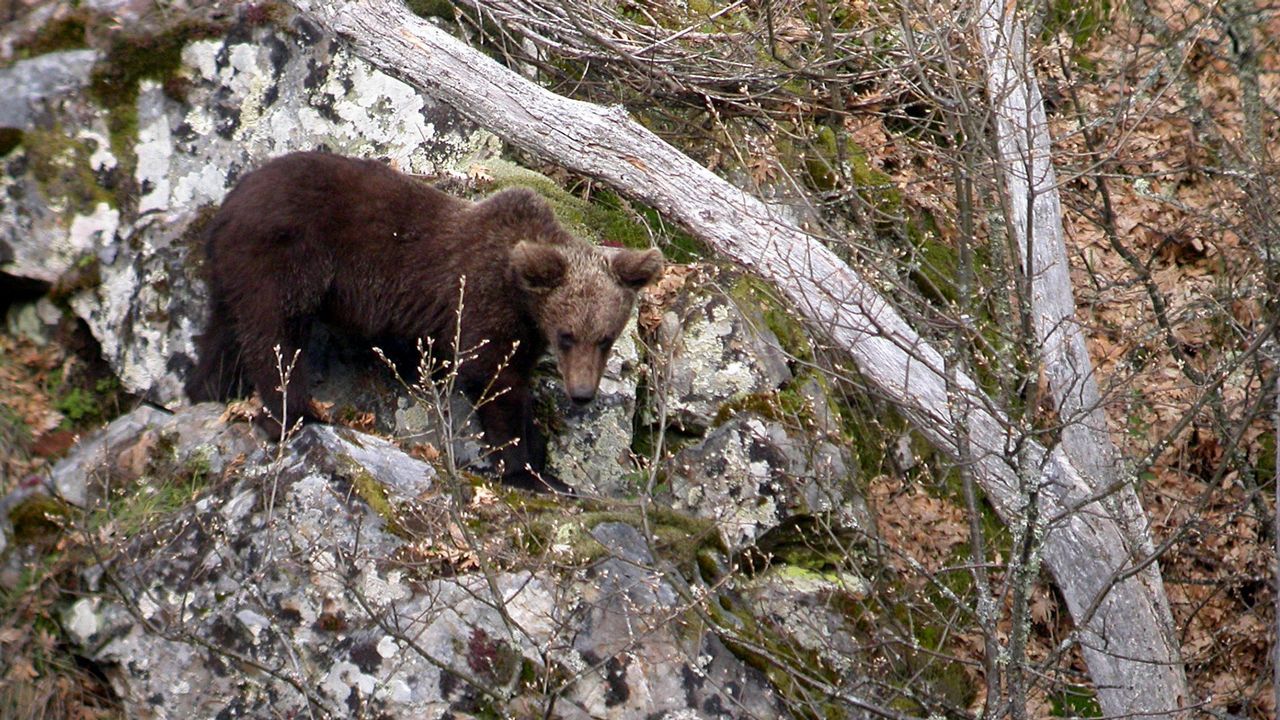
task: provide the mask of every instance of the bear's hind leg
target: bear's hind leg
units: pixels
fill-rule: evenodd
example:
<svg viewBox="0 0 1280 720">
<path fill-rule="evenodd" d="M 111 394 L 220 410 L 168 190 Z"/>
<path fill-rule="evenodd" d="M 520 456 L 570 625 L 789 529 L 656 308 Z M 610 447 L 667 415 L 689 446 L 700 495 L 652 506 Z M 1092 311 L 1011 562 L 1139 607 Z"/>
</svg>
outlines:
<svg viewBox="0 0 1280 720">
<path fill-rule="evenodd" d="M 263 409 L 255 420 L 273 439 L 280 439 L 300 421 L 309 422 L 319 420 L 310 409 L 309 385 L 310 373 L 305 354 L 306 344 L 313 321 L 311 317 L 285 319 L 276 308 L 260 307 L 250 323 L 242 322 L 238 334 L 241 339 L 242 363 L 247 377 L 259 394 L 263 403 Z"/>
<path fill-rule="evenodd" d="M 185 382 L 184 389 L 189 399 L 194 402 L 217 401 L 224 402 L 244 392 L 243 371 L 240 361 L 240 347 L 237 341 L 229 309 L 223 299 L 216 298 L 212 301 L 204 333 L 196 338 L 197 352 L 197 362 Z"/>
</svg>

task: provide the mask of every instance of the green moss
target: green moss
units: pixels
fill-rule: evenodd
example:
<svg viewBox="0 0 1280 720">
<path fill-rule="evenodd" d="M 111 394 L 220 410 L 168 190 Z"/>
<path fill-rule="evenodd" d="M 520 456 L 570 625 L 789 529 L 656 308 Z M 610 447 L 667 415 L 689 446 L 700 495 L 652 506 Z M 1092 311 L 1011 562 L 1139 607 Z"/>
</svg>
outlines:
<svg viewBox="0 0 1280 720">
<path fill-rule="evenodd" d="M 491 159 L 478 164 L 492 178 L 492 191 L 496 192 L 514 187 L 525 187 L 533 190 L 546 199 L 559 220 L 572 233 L 599 244 L 645 250 L 656 243 L 671 261 L 686 262 L 709 255 L 704 245 L 688 234 L 665 223 L 656 211 L 644 205 L 627 201 L 610 189 L 597 187 L 590 188 L 590 201 L 566 189 L 545 175 L 503 159 Z"/>
<path fill-rule="evenodd" d="M 559 517 L 546 513 L 518 526 L 518 534 L 515 539 L 517 547 L 534 556 L 552 554 L 558 563 L 573 565 L 586 565 L 608 556 L 608 550 L 591 536 L 588 528 L 579 517 Z"/>
<path fill-rule="evenodd" d="M 100 416 L 100 411 L 94 398 L 89 392 L 81 388 L 72 388 L 67 394 L 57 400 L 55 407 L 73 423 L 77 423 L 87 418 L 92 418 Z"/>
<path fill-rule="evenodd" d="M 591 531 L 600 524 L 610 522 L 626 523 L 641 531 L 646 526 L 639 510 L 594 509 L 565 518 L 563 506 L 557 503 L 551 508 L 530 513 L 526 522 L 518 526 L 517 544 L 533 556 L 555 551 L 559 562 L 577 565 L 584 565 L 606 557 L 609 551 L 591 536 Z M 648 517 L 648 527 L 652 532 L 655 549 L 660 556 L 674 563 L 684 572 L 694 573 L 701 564 L 697 553 L 708 550 L 724 553 L 723 544 L 713 522 L 662 508 L 650 507 Z M 523 502 L 518 508 L 527 512 L 534 506 Z"/>
<path fill-rule="evenodd" d="M 61 533 L 70 515 L 70 508 L 60 500 L 46 495 L 34 495 L 20 503 L 9 512 L 9 518 L 13 527 L 14 541 L 19 544 L 47 544 Z"/>
<path fill-rule="evenodd" d="M 587 222 L 598 231 L 605 244 L 635 249 L 646 249 L 652 246 L 653 240 L 658 239 L 658 234 L 651 229 L 653 225 L 648 218 L 643 216 L 627 201 L 612 191 L 605 189 L 599 189 L 591 194 L 591 201 L 586 207 Z"/>
<path fill-rule="evenodd" d="M 451 21 L 455 19 L 455 9 L 453 4 L 447 0 L 406 0 L 406 5 L 410 11 L 422 18 L 439 18 Z"/>
<path fill-rule="evenodd" d="M 355 494 L 363 500 L 375 514 L 382 518 L 389 532 L 401 536 L 405 534 L 399 519 L 399 514 L 387 494 L 385 487 L 367 470 L 350 460 L 346 476 Z"/>
<path fill-rule="evenodd" d="M 860 543 L 856 532 L 840 526 L 829 514 L 818 513 L 810 515 L 794 515 L 762 535 L 752 546 L 737 553 L 733 564 L 749 574 L 759 573 L 770 567 L 774 573 L 784 568 L 792 572 L 807 572 L 836 576 L 847 570 L 852 570 L 860 558 Z"/>
<path fill-rule="evenodd" d="M 722 592 L 718 603 L 707 603 L 707 613 L 720 630 L 718 635 L 727 648 L 740 660 L 766 676 L 792 710 L 804 710 L 802 717 L 823 718 L 836 718 L 847 717 L 847 708 L 832 700 L 822 700 L 811 692 L 816 688 L 804 678 L 813 677 L 828 685 L 840 685 L 840 679 L 834 670 L 827 667 L 819 654 L 781 636 L 754 616 L 748 606 L 736 598 Z M 803 668 L 804 673 L 795 673 L 794 668 Z"/>
<path fill-rule="evenodd" d="M 1255 473 L 1256 477 L 1269 478 L 1276 477 L 1277 446 L 1275 433 L 1264 433 L 1257 440 L 1257 456 Z"/>
<path fill-rule="evenodd" d="M 711 427 L 718 427 L 742 414 L 754 414 L 770 420 L 781 422 L 785 417 L 779 402 L 776 391 L 735 396 L 726 402 L 720 407 L 712 421 Z"/>
<path fill-rule="evenodd" d="M 65 301 L 82 291 L 99 286 L 101 282 L 101 263 L 95 255 L 83 255 L 59 277 L 49 292 L 49 297 L 56 301 Z"/>
<path fill-rule="evenodd" d="M 18 57 L 27 58 L 54 52 L 87 47 L 86 32 L 90 17 L 87 11 L 77 10 L 63 17 L 52 20 L 28 37 L 20 40 L 14 44 L 14 49 Z"/>
<path fill-rule="evenodd" d="M 492 181 L 492 191 L 497 192 L 516 187 L 523 187 L 533 190 L 546 200 L 559 220 L 569 231 L 584 237 L 599 240 L 600 236 L 588 226 L 589 204 L 560 187 L 556 182 L 542 174 L 501 158 L 494 158 L 480 163 L 479 167 L 487 173 Z"/>
<path fill-rule="evenodd" d="M 818 371 L 806 370 L 792 379 L 787 385 L 775 391 L 738 395 L 721 405 L 711 423 L 712 428 L 718 427 L 742 414 L 753 414 L 781 424 L 797 432 L 804 433 L 838 431 L 843 425 L 842 412 L 837 403 L 830 402 L 830 392 L 825 379 Z M 827 397 L 828 406 L 833 416 L 834 428 L 821 427 L 814 405 L 814 401 L 805 391 L 806 387 L 815 383 Z M 858 445 L 853 440 L 856 436 L 847 436 L 851 445 Z"/>
<path fill-rule="evenodd" d="M 20 137 L 30 163 L 30 169 L 45 196 L 50 199 L 64 201 L 71 212 L 84 215 L 91 214 L 99 203 L 115 206 L 115 196 L 99 184 L 91 163 L 92 156 L 96 149 L 92 142 L 74 138 L 59 124 L 49 129 L 36 129 L 27 131 Z"/>
<path fill-rule="evenodd" d="M 1051 712 L 1054 717 L 1095 718 L 1104 717 L 1094 692 L 1087 688 L 1079 687 L 1068 687 L 1050 696 Z"/>
<path fill-rule="evenodd" d="M 20 128 L 4 127 L 0 127 L 0 157 L 6 156 L 23 142 L 23 132 Z"/>
<path fill-rule="evenodd" d="M 744 273 L 737 278 L 729 289 L 729 295 L 743 311 L 749 315 L 758 312 L 765 325 L 776 336 L 781 347 L 790 357 L 804 361 L 812 360 L 813 350 L 807 331 L 796 312 L 786 303 L 766 281 Z"/>
<path fill-rule="evenodd" d="M 1085 45 L 1101 30 L 1111 13 L 1112 7 L 1110 0 L 1088 0 L 1084 3 L 1073 0 L 1053 0 L 1049 5 L 1049 11 L 1042 27 L 1041 37 L 1048 40 L 1060 34 L 1064 34 L 1070 37 L 1074 46 L 1079 48 Z"/>
<path fill-rule="evenodd" d="M 150 449 L 144 474 L 134 484 L 113 486 L 110 502 L 104 503 L 90 516 L 90 528 L 96 528 L 109 524 L 124 537 L 129 537 L 160 524 L 188 506 L 205 490 L 212 479 L 210 464 L 211 449 L 194 453 L 186 458 L 180 457 L 177 446 L 177 434 L 166 433 L 160 435 Z"/>
</svg>

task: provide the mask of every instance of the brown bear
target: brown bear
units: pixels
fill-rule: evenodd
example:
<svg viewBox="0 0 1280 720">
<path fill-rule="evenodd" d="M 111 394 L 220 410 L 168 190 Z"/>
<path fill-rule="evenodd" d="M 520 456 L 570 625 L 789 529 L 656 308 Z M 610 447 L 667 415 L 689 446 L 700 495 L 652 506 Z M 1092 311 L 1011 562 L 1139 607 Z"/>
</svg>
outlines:
<svg viewBox="0 0 1280 720">
<path fill-rule="evenodd" d="M 459 199 L 379 163 L 318 152 L 285 155 L 244 176 L 208 224 L 206 242 L 211 307 L 205 332 L 198 339 L 198 361 L 185 386 L 192 401 L 226 400 L 247 382 L 259 392 L 265 406 L 257 421 L 272 435 L 279 436 L 279 421 L 316 420 L 309 408 L 307 362 L 302 352 L 282 394 L 275 346 L 287 361 L 302 347 L 317 320 L 348 336 L 410 348 L 429 338 L 441 359 L 451 359 L 456 351 L 475 349 L 475 357 L 457 368 L 460 386 L 477 408 L 487 444 L 499 449 L 504 482 L 521 488 L 569 492 L 565 485 L 544 473 L 545 443 L 533 423 L 529 382 L 534 363 L 550 347 L 570 398 L 581 405 L 593 399 L 611 346 L 628 321 L 638 290 L 660 274 L 663 258 L 657 250 L 639 251 L 594 247 L 563 230 L 545 201 L 529 189 L 507 189 L 477 203 Z M 459 315 L 460 284 L 465 277 L 465 290 Z"/>
</svg>

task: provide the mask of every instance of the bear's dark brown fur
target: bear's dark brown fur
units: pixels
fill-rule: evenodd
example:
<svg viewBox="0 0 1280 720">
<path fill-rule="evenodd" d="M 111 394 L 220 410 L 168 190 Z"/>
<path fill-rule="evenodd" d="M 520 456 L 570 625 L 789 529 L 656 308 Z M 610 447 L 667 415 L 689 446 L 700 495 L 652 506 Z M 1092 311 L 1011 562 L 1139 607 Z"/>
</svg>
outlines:
<svg viewBox="0 0 1280 720">
<path fill-rule="evenodd" d="M 529 189 L 506 190 L 477 203 L 458 199 L 377 163 L 321 153 L 296 153 L 276 159 L 243 178 L 211 221 L 207 233 L 210 311 L 206 332 L 198 339 L 199 359 L 185 387 L 191 400 L 226 400 L 246 380 L 263 397 L 264 411 L 258 421 L 273 434 L 281 429 L 275 419 L 310 420 L 307 363 L 302 352 L 282 397 L 275 345 L 287 361 L 304 344 L 316 320 L 371 342 L 414 347 L 419 339 L 430 338 L 443 358 L 452 357 L 461 279 L 466 277 L 457 346 L 478 354 L 459 368 L 459 384 L 473 402 L 492 397 L 477 408 L 488 444 L 501 450 L 505 483 L 533 489 L 565 489 L 554 478 L 538 479 L 545 461 L 544 444 L 532 422 L 529 377 L 536 360 L 549 347 L 554 351 L 568 395 L 578 403 L 593 399 L 610 347 L 629 318 L 637 290 L 661 272 L 660 253 L 596 248 L 566 233 L 543 200 Z"/>
</svg>

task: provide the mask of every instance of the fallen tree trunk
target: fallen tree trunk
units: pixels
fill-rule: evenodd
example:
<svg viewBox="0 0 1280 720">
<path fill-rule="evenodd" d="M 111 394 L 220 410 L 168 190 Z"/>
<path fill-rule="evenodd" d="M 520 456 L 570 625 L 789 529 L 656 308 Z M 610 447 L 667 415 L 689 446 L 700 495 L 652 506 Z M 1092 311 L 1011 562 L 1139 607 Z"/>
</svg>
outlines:
<svg viewBox="0 0 1280 720">
<path fill-rule="evenodd" d="M 328 30 L 350 42 L 357 53 L 375 65 L 442 100 L 511 143 L 583 173 L 599 177 L 685 226 L 723 255 L 774 283 L 815 327 L 856 360 L 863 375 L 899 407 L 921 433 L 944 452 L 956 455 L 959 439 L 949 432 L 964 413 L 975 474 L 999 515 L 1007 521 L 1023 512 L 1015 459 L 1019 442 L 1004 416 L 967 376 L 948 370 L 940 353 L 921 338 L 883 297 L 837 257 L 766 204 L 732 186 L 632 121 L 623 108 L 604 108 L 558 96 L 521 77 L 416 16 L 395 0 L 366 0 L 340 4 L 309 0 L 295 0 L 295 5 Z M 1163 633 L 1163 591 L 1129 577 L 1103 593 L 1115 570 L 1129 566 L 1124 532 L 1105 507 L 1089 499 L 1092 489 L 1061 451 L 1020 444 L 1042 470 L 1041 515 L 1048 518 L 1080 505 L 1045 532 L 1043 555 L 1074 617 L 1082 617 L 1099 596 L 1096 612 L 1078 629 L 1103 712 L 1112 715 L 1169 710 L 1179 689 L 1151 668 L 1172 664 L 1178 655 Z M 948 393 L 948 372 L 962 389 Z"/>
</svg>

